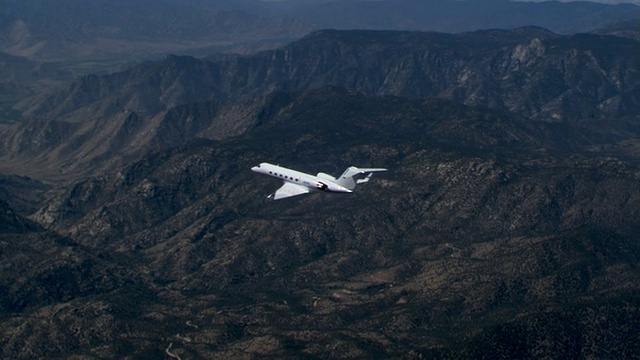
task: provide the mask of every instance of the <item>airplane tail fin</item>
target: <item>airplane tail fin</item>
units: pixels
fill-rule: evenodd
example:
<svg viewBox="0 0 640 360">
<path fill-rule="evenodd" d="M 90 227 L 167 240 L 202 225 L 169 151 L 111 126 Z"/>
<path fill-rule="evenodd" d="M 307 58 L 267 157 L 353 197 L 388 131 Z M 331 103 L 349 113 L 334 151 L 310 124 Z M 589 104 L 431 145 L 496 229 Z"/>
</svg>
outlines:
<svg viewBox="0 0 640 360">
<path fill-rule="evenodd" d="M 352 166 L 347 168 L 344 172 L 340 177 L 336 179 L 336 183 L 352 191 L 358 183 L 359 184 L 368 182 L 374 172 L 382 172 L 387 171 L 387 169 L 381 168 L 359 168 Z"/>
</svg>

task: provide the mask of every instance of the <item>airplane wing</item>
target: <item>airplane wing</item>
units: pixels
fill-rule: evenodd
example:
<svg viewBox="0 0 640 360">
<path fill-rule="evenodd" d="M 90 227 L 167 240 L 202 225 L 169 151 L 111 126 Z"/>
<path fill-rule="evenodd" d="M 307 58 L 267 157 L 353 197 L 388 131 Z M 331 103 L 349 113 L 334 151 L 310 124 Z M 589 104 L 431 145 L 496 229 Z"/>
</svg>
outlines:
<svg viewBox="0 0 640 360">
<path fill-rule="evenodd" d="M 269 198 L 273 197 L 274 201 L 275 200 L 291 197 L 309 193 L 310 189 L 308 187 L 288 182 L 285 182 L 283 186 L 278 189 L 275 193 L 269 196 Z"/>
</svg>

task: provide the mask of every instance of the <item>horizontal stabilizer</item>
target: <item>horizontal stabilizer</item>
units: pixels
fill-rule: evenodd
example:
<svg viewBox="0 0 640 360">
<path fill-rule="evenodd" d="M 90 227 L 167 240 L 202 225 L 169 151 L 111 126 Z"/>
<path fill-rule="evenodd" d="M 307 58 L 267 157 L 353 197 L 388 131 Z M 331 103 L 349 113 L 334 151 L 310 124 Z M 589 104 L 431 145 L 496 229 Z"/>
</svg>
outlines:
<svg viewBox="0 0 640 360">
<path fill-rule="evenodd" d="M 389 170 L 385 168 L 355 168 L 361 173 L 366 173 L 381 172 L 385 172 Z"/>
<path fill-rule="evenodd" d="M 372 175 L 372 173 L 369 173 L 365 178 L 356 180 L 356 184 L 360 184 L 365 183 L 369 181 Z"/>
</svg>

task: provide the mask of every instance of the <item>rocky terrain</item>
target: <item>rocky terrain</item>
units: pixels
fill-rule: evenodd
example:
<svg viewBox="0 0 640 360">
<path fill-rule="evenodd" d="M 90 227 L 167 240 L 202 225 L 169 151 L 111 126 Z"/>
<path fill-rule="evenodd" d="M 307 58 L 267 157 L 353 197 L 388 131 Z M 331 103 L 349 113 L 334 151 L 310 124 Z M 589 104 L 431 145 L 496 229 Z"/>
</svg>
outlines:
<svg viewBox="0 0 640 360">
<path fill-rule="evenodd" d="M 160 61 L 142 64 L 121 72 L 101 76 L 89 75 L 56 90 L 24 100 L 16 106 L 24 121 L 6 130 L 2 168 L 19 169 L 22 174 L 60 178 L 114 169 L 151 151 L 181 144 L 196 136 L 219 140 L 242 133 L 287 103 L 285 98 L 276 94 L 331 85 L 353 89 L 367 95 L 391 95 L 407 97 L 438 97 L 469 105 L 478 105 L 504 110 L 536 121 L 575 122 L 619 120 L 619 124 L 631 121 L 640 110 L 640 78 L 638 74 L 637 40 L 599 35 L 561 36 L 539 28 L 523 28 L 509 31 L 495 30 L 454 35 L 416 32 L 328 31 L 314 33 L 281 49 L 246 57 L 216 57 L 209 60 L 172 56 Z"/>
<path fill-rule="evenodd" d="M 640 158 L 636 40 L 605 35 L 559 35 L 535 27 L 505 31 L 485 31 L 454 35 L 408 32 L 330 31 L 316 32 L 284 48 L 248 57 L 220 56 L 203 59 L 173 56 L 114 74 L 84 77 L 51 93 L 26 99 L 17 108 L 24 122 L 4 127 L 2 172 L 9 174 L 0 179 L 0 356 L 4 358 L 408 358 L 632 358 L 639 352 Z M 264 160 L 310 172 L 341 173 L 349 164 L 390 168 L 349 195 L 319 193 L 280 201 L 265 199 L 281 183 L 252 173 L 249 168 Z"/>
</svg>

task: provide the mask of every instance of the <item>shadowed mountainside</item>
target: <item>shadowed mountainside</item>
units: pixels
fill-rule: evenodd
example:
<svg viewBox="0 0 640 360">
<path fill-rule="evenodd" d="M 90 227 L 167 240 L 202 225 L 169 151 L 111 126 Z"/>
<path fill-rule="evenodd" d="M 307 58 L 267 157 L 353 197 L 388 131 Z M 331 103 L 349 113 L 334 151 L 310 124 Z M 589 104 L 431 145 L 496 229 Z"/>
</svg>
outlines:
<svg viewBox="0 0 640 360">
<path fill-rule="evenodd" d="M 54 357 L 67 357 L 70 349 L 79 349 L 89 346 L 99 346 L 116 338 L 123 330 L 121 319 L 131 318 L 140 312 L 148 301 L 155 297 L 144 277 L 110 257 L 93 253 L 70 240 L 47 230 L 15 213 L 6 203 L 0 200 L 0 260 L 2 267 L 0 274 L 0 337 L 1 341 L 0 352 L 3 357 L 33 358 Z"/>
<path fill-rule="evenodd" d="M 79 182 L 32 218 L 72 239 L 86 249 L 115 258 L 158 284 L 132 318 L 116 317 L 113 322 L 127 331 L 121 332 L 96 324 L 83 327 L 105 339 L 66 344 L 70 336 L 53 325 L 49 335 L 61 344 L 60 356 L 84 353 L 106 356 L 156 356 L 167 348 L 183 357 L 275 356 L 346 357 L 416 357 L 457 358 L 461 356 L 509 358 L 528 356 L 627 356 L 638 351 L 633 338 L 639 321 L 637 232 L 640 226 L 640 189 L 637 157 L 631 162 L 605 154 L 575 150 L 556 135 L 557 124 L 531 122 L 481 108 L 468 107 L 445 101 L 384 97 L 372 98 L 338 89 L 326 88 L 289 97 L 293 101 L 240 136 L 217 141 L 201 140 L 145 157 L 118 172 Z M 387 166 L 391 169 L 349 195 L 318 194 L 276 202 L 263 198 L 280 184 L 249 172 L 249 167 L 265 159 L 309 171 L 341 172 L 335 165 Z M 20 313 L 12 319 L 34 325 L 48 313 L 38 308 Z M 4 356 L 25 357 L 17 346 L 3 347 Z M 135 306 L 137 299 L 104 298 L 111 303 Z M 94 297 L 79 292 L 75 305 L 82 307 Z M 31 351 L 41 351 L 54 340 L 43 340 Z M 22 344 L 25 334 L 12 336 L 12 344 Z M 82 314 L 69 313 L 65 319 L 76 322 Z M 9 335 L 11 324 L 2 328 L 4 337 Z"/>
<path fill-rule="evenodd" d="M 533 120 L 572 122 L 589 120 L 634 119 L 640 111 L 638 64 L 636 53 L 638 42 L 630 39 L 596 35 L 561 36 L 538 28 L 523 28 L 508 31 L 496 30 L 454 35 L 412 32 L 330 31 L 317 32 L 284 48 L 248 57 L 227 57 L 210 61 L 172 55 L 163 61 L 144 64 L 116 74 L 85 77 L 53 92 L 23 101 L 17 108 L 27 120 L 5 131 L 4 159 L 7 166 L 35 176 L 69 176 L 69 174 L 55 174 L 50 170 L 86 173 L 100 169 L 113 169 L 150 151 L 180 144 L 196 136 L 217 139 L 239 135 L 266 114 L 257 112 L 266 101 L 274 106 L 260 111 L 278 111 L 278 101 L 272 101 L 274 91 L 303 90 L 332 85 L 353 89 L 368 95 L 390 95 L 416 97 L 439 97 L 470 105 L 486 106 L 511 112 Z"/>
<path fill-rule="evenodd" d="M 49 197 L 48 191 L 51 190 L 50 186 L 41 182 L 26 177 L 11 175 L 0 175 L 0 198 L 11 208 L 21 214 L 31 214 L 41 206 Z"/>
<path fill-rule="evenodd" d="M 185 57 L 170 56 L 164 61 L 141 65 L 121 73 L 99 77 L 89 76 L 51 94 L 46 94 L 25 103 L 19 107 L 28 114 L 60 116 L 95 103 L 109 104 L 118 99 L 120 106 L 144 114 L 187 103 L 211 99 L 225 100 L 254 97 L 276 90 L 304 90 L 320 86 L 333 85 L 360 90 L 369 95 L 392 95 L 418 97 L 440 96 L 471 105 L 501 107 L 526 116 L 544 119 L 581 119 L 602 116 L 622 116 L 635 113 L 638 83 L 636 51 L 639 42 L 629 39 L 598 35 L 560 36 L 538 28 L 522 28 L 508 31 L 495 30 L 453 35 L 415 32 L 325 31 L 312 34 L 283 48 L 248 57 L 228 57 L 221 61 L 208 61 Z M 562 104 L 578 102 L 583 106 L 571 109 Z"/>
</svg>

